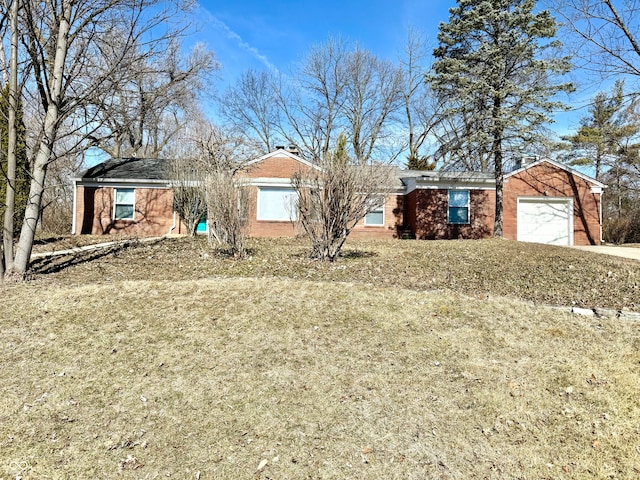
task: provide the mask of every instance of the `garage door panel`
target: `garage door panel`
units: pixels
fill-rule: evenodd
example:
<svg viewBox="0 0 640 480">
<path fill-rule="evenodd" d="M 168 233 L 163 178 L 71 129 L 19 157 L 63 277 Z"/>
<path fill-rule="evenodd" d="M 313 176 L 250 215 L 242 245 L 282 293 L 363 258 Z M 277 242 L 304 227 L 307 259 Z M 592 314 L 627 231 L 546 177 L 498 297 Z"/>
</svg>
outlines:
<svg viewBox="0 0 640 480">
<path fill-rule="evenodd" d="M 518 231 L 517 240 L 523 241 L 559 245 L 570 245 L 572 241 L 572 206 L 571 199 L 518 199 L 517 223 Z"/>
</svg>

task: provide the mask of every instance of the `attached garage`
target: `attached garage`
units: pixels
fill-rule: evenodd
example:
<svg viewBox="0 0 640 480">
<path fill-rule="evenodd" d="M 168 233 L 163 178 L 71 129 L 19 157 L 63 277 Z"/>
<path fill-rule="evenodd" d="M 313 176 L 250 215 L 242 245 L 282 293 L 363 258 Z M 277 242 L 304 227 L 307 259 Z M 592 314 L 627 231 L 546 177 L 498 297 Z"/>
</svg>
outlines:
<svg viewBox="0 0 640 480">
<path fill-rule="evenodd" d="M 540 160 L 525 165 L 505 175 L 503 198 L 503 234 L 504 238 L 521 241 L 570 246 L 577 245 L 597 245 L 601 243 L 601 196 L 605 185 L 596 180 L 566 166 L 550 160 Z"/>
<path fill-rule="evenodd" d="M 517 201 L 517 240 L 520 241 L 569 246 L 573 244 L 573 198 L 559 198 L 537 197 L 532 198 L 520 197 Z"/>
</svg>

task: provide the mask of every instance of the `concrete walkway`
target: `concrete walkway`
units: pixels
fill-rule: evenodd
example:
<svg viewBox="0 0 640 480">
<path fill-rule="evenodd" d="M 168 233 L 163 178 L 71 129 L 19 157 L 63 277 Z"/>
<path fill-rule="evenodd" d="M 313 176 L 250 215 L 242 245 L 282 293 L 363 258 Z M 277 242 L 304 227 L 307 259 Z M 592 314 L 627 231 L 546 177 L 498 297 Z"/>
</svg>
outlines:
<svg viewBox="0 0 640 480">
<path fill-rule="evenodd" d="M 597 253 L 622 257 L 636 260 L 640 261 L 640 248 L 634 247 L 627 247 L 604 245 L 599 246 L 579 246 L 573 247 L 582 250 Z"/>
</svg>

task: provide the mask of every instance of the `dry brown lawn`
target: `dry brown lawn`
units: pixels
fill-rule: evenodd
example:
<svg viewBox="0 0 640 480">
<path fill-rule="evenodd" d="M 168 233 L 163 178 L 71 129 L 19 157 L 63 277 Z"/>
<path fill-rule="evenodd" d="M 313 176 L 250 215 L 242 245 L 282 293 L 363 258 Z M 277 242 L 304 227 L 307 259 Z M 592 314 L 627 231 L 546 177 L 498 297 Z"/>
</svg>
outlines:
<svg viewBox="0 0 640 480">
<path fill-rule="evenodd" d="M 640 332 L 637 321 L 575 316 L 541 304 L 595 304 L 632 309 L 637 306 L 640 263 L 567 249 L 524 245 L 505 241 L 469 242 L 363 242 L 350 244 L 345 258 L 330 266 L 307 260 L 303 243 L 292 241 L 254 241 L 251 259 L 237 261 L 215 254 L 203 242 L 181 239 L 70 258 L 37 261 L 29 283 L 1 286 L 0 327 L 0 479 L 159 478 L 212 479 L 383 479 L 575 479 L 598 478 L 633 479 L 640 477 L 640 406 L 636 398 L 640 381 Z"/>
<path fill-rule="evenodd" d="M 78 255 L 36 260 L 32 279 L 37 283 L 83 284 L 145 279 L 192 280 L 214 276 L 237 277 L 271 277 L 325 281 L 344 281 L 379 285 L 392 285 L 418 291 L 454 291 L 468 295 L 508 297 L 543 304 L 589 308 L 602 307 L 621 310 L 640 311 L 640 262 L 567 248 L 499 240 L 465 241 L 355 241 L 347 244 L 344 258 L 333 264 L 314 261 L 307 258 L 308 247 L 302 240 L 253 240 L 250 244 L 251 255 L 247 260 L 238 261 L 213 252 L 204 239 L 172 238 L 149 244 L 99 250 Z M 91 241 L 105 242 L 105 237 L 81 237 L 62 239 L 62 247 L 56 242 L 45 244 L 49 250 L 67 249 L 72 242 L 81 245 Z"/>
</svg>

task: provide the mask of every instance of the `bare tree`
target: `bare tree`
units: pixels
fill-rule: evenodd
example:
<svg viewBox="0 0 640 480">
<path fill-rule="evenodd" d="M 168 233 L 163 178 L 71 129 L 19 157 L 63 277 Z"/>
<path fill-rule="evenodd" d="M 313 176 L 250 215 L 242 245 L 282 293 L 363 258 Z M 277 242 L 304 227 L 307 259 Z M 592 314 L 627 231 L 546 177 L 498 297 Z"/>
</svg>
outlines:
<svg viewBox="0 0 640 480">
<path fill-rule="evenodd" d="M 186 57 L 182 52 L 182 46 L 178 36 L 170 39 L 165 49 L 158 51 L 148 49 L 146 45 L 138 43 L 135 47 L 135 59 L 119 71 L 120 80 L 109 95 L 93 99 L 94 103 L 88 104 L 87 117 L 98 117 L 101 127 L 91 134 L 92 143 L 113 157 L 128 156 L 143 156 L 156 158 L 179 131 L 184 128 L 189 119 L 187 113 L 197 101 L 198 97 L 204 93 L 210 77 L 219 67 L 213 53 L 200 44 L 196 45 Z"/>
<path fill-rule="evenodd" d="M 197 145 L 201 156 L 201 160 L 206 166 L 204 178 L 204 192 L 207 208 L 207 223 L 210 242 L 214 242 L 223 250 L 236 257 L 244 257 L 246 252 L 246 238 L 245 229 L 248 219 L 249 192 L 247 183 L 242 174 L 248 160 L 253 158 L 254 151 L 251 147 L 247 148 L 242 139 L 228 134 L 219 128 L 209 123 L 203 123 L 201 127 L 200 139 Z"/>
<path fill-rule="evenodd" d="M 250 143 L 255 142 L 262 154 L 273 151 L 278 134 L 279 114 L 275 89 L 277 84 L 275 75 L 270 71 L 257 71 L 252 68 L 243 73 L 234 86 L 229 87 L 218 99 L 221 115 L 227 121 L 234 131 L 241 135 Z"/>
<path fill-rule="evenodd" d="M 194 236 L 196 232 L 198 225 L 207 218 L 207 209 L 206 200 L 202 186 L 204 179 L 205 172 L 204 165 L 196 159 L 187 157 L 177 157 L 167 161 L 168 178 L 170 179 L 173 193 L 173 205 L 176 212 L 185 224 L 187 232 L 190 236 Z"/>
<path fill-rule="evenodd" d="M 403 75 L 402 70 L 390 62 L 380 59 L 367 50 L 357 47 L 347 55 L 346 65 L 347 85 L 345 91 L 345 98 L 342 109 L 346 122 L 345 132 L 349 135 L 354 158 L 360 164 L 366 164 L 373 156 L 379 143 L 385 141 L 385 136 L 391 132 L 385 129 L 390 123 L 394 114 L 400 109 L 403 100 L 401 95 Z"/>
<path fill-rule="evenodd" d="M 581 67 L 606 75 L 625 75 L 640 76 L 640 25 L 637 20 L 640 15 L 640 3 L 634 0 L 615 1 L 611 0 L 561 0 L 547 3 L 560 16 L 566 29 L 574 35 L 575 43 L 566 42 L 575 55 L 582 59 Z"/>
<path fill-rule="evenodd" d="M 194 234 L 199 223 L 207 219 L 210 242 L 214 242 L 224 250 L 235 256 L 243 256 L 245 251 L 244 227 L 247 221 L 248 189 L 240 174 L 248 160 L 254 156 L 255 152 L 245 146 L 242 139 L 228 134 L 195 112 L 191 112 L 191 119 L 185 129 L 181 131 L 176 142 L 172 145 L 171 152 L 172 159 L 169 164 L 169 176 L 171 180 L 174 197 L 174 207 L 186 225 L 190 235 Z"/>
<path fill-rule="evenodd" d="M 323 260 L 336 261 L 348 236 L 355 226 L 370 212 L 379 207 L 389 193 L 392 183 L 392 170 L 388 165 L 374 162 L 363 164 L 349 159 L 346 148 L 347 140 L 343 133 L 339 138 L 336 150 L 325 157 L 318 167 L 299 171 L 292 177 L 292 185 L 297 194 L 296 206 L 298 222 L 312 243 L 311 257 Z"/>
<path fill-rule="evenodd" d="M 13 271 L 14 243 L 14 221 L 16 197 L 17 141 L 18 121 L 17 117 L 18 109 L 18 36 L 19 32 L 18 19 L 18 0 L 12 0 L 9 10 L 9 22 L 11 31 L 8 97 L 8 109 L 7 130 L 8 134 L 7 151 L 6 194 L 4 213 L 2 258 L 0 258 L 0 275 L 4 276 L 4 271 Z"/>
<path fill-rule="evenodd" d="M 359 163 L 364 164 L 377 155 L 389 136 L 393 117 L 401 107 L 402 73 L 400 69 L 357 46 L 353 46 L 341 38 L 331 38 L 324 44 L 314 46 L 302 63 L 292 75 L 292 81 L 275 89 L 279 94 L 278 103 L 283 114 L 282 133 L 290 144 L 298 145 L 314 162 L 321 162 L 335 146 L 339 134 L 343 133 L 347 136 L 351 154 Z"/>
<path fill-rule="evenodd" d="M 407 129 L 406 145 L 408 150 L 407 159 L 407 168 L 421 170 L 435 169 L 436 162 L 429 159 L 429 154 L 424 151 L 429 145 L 429 136 L 435 136 L 436 130 L 439 123 L 439 112 L 441 107 L 438 103 L 436 96 L 432 94 L 430 86 L 424 77 L 428 69 L 426 61 L 429 55 L 425 36 L 416 30 L 410 27 L 400 61 L 403 72 L 403 81 L 402 98 L 404 110 L 403 126 Z"/>
<path fill-rule="evenodd" d="M 57 2 L 39 2 L 23 0 L 19 19 L 22 42 L 31 66 L 30 80 L 25 83 L 28 103 L 34 106 L 39 117 L 38 128 L 30 152 L 31 179 L 29 197 L 12 268 L 4 273 L 24 275 L 28 267 L 37 224 L 40 216 L 49 165 L 64 154 L 59 145 L 62 133 L 87 132 L 96 127 L 98 117 L 84 118 L 78 115 L 79 109 L 113 91 L 119 80 L 117 73 L 135 60 L 135 45 L 144 38 L 148 49 L 159 48 L 176 32 L 165 28 L 156 36 L 147 34 L 167 19 L 172 13 L 157 6 L 155 0 L 61 0 Z M 112 40 L 117 37 L 120 41 L 115 49 Z M 102 64 L 100 69 L 93 68 L 99 60 Z M 179 10 L 184 5 L 176 5 Z"/>
<path fill-rule="evenodd" d="M 278 103 L 284 117 L 284 123 L 281 128 L 282 132 L 291 144 L 298 145 L 314 161 L 319 162 L 329 154 L 339 133 L 346 127 L 343 114 L 346 88 L 349 81 L 346 67 L 348 56 L 348 46 L 345 40 L 339 37 L 329 39 L 326 44 L 313 46 L 310 52 L 295 72 L 289 85 L 281 84 L 277 90 L 279 94 Z"/>
</svg>

